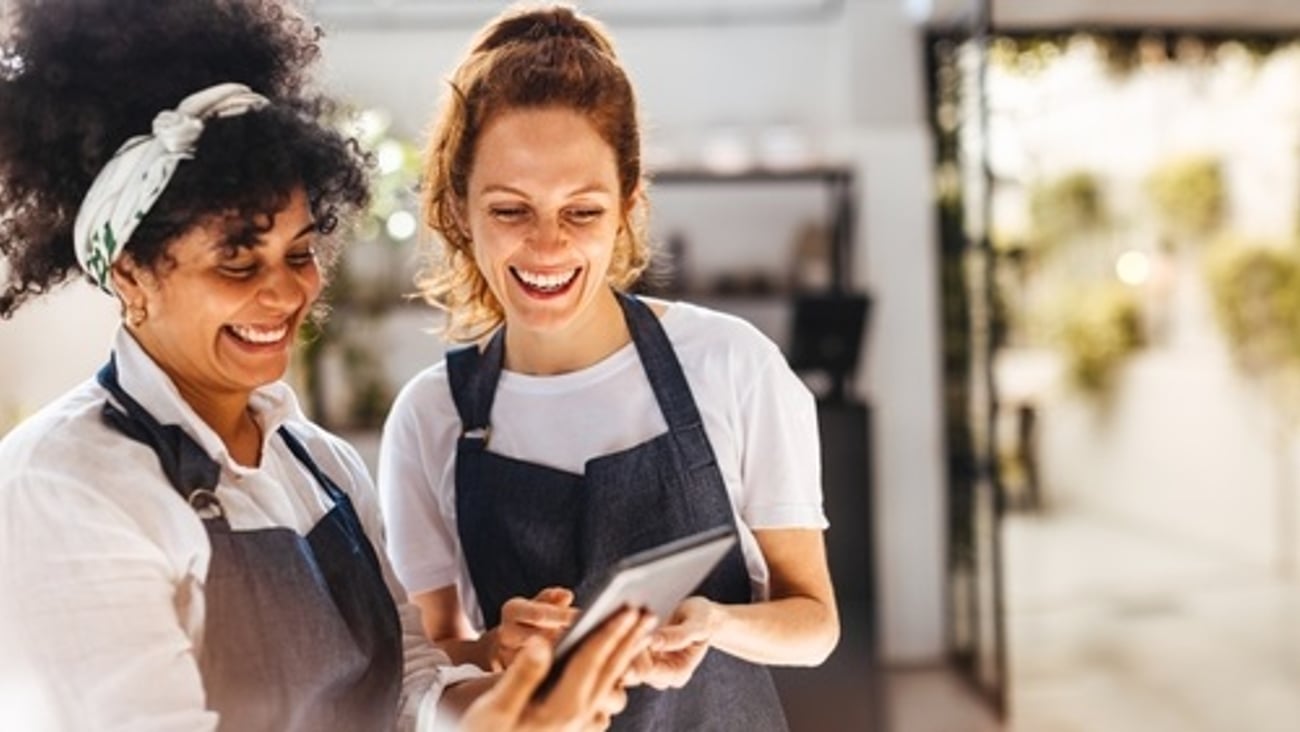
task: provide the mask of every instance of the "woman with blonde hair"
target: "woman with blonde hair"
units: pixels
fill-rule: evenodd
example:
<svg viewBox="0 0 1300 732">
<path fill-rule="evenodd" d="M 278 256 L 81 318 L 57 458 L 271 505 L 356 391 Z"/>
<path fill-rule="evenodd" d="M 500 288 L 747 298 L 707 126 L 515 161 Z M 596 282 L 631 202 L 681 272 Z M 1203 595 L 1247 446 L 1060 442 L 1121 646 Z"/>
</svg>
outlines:
<svg viewBox="0 0 1300 732">
<path fill-rule="evenodd" d="M 525 638 L 562 634 L 610 566 L 628 554 L 717 526 L 733 526 L 741 542 L 662 627 L 627 679 L 651 688 L 631 689 L 627 709 L 613 720 L 617 729 L 772 730 L 786 725 L 766 664 L 815 665 L 837 644 L 838 623 L 824 549 L 816 418 L 813 399 L 773 344 L 740 319 L 691 305 L 636 297 L 628 292 L 647 265 L 646 192 L 635 94 L 607 32 L 596 21 L 564 6 L 522 6 L 487 23 L 453 74 L 429 141 L 424 191 L 428 223 L 438 235 L 436 262 L 421 283 L 425 298 L 446 312 L 449 337 L 471 343 L 415 377 L 402 391 L 384 428 L 378 477 L 396 571 L 422 611 L 426 632 L 455 659 L 488 668 L 509 667 Z"/>
</svg>

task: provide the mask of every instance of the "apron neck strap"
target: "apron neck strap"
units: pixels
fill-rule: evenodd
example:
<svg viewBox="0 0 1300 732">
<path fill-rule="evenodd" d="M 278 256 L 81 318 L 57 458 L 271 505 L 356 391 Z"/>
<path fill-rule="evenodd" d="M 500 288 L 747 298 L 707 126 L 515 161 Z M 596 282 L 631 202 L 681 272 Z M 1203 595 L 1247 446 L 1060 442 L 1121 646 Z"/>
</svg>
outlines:
<svg viewBox="0 0 1300 732">
<path fill-rule="evenodd" d="M 215 495 L 221 472 L 220 466 L 195 440 L 178 425 L 162 424 L 129 394 L 120 384 L 114 355 L 97 374 L 96 379 L 113 397 L 103 405 L 102 418 L 107 425 L 153 450 L 169 483 L 196 511 L 205 521 L 227 526 L 221 506 Z M 282 425 L 277 431 L 297 460 L 309 470 L 317 482 L 336 505 L 347 502 L 347 495 L 319 467 L 299 440 Z"/>
<path fill-rule="evenodd" d="M 688 444 L 699 444 L 702 433 L 702 420 L 677 357 L 659 319 L 649 306 L 636 297 L 615 291 L 642 365 L 669 429 L 678 436 L 689 435 Z M 495 332 L 481 353 L 474 344 L 447 352 L 448 383 L 462 423 L 462 439 L 469 446 L 485 447 L 490 431 L 490 414 L 503 366 L 505 326 Z M 691 449 L 689 462 L 705 463 L 713 461 L 711 451 Z"/>
<path fill-rule="evenodd" d="M 152 449 L 158 457 L 161 467 L 169 482 L 183 498 L 193 503 L 196 491 L 213 492 L 220 477 L 220 467 L 193 438 L 177 425 L 163 425 L 120 386 L 114 355 L 108 362 L 97 374 L 97 380 L 120 406 L 113 405 L 113 401 L 106 401 L 103 407 L 102 418 L 106 424 Z"/>
<path fill-rule="evenodd" d="M 311 472 L 317 482 L 336 505 L 348 502 L 347 494 L 319 467 L 301 441 L 290 432 L 284 425 L 277 429 L 277 433 L 298 461 Z"/>
<path fill-rule="evenodd" d="M 704 428 L 703 421 L 676 353 L 658 317 L 651 308 L 638 298 L 622 293 L 617 294 L 642 365 L 662 413 L 687 468 L 692 470 L 703 469 L 716 463 L 716 459 Z"/>
<path fill-rule="evenodd" d="M 505 330 L 504 325 L 494 333 L 481 353 L 476 345 L 471 344 L 448 352 L 446 357 L 449 382 L 453 398 L 462 423 L 464 434 L 467 438 L 478 439 L 485 443 L 490 422 L 490 413 L 504 360 L 504 336 Z"/>
</svg>

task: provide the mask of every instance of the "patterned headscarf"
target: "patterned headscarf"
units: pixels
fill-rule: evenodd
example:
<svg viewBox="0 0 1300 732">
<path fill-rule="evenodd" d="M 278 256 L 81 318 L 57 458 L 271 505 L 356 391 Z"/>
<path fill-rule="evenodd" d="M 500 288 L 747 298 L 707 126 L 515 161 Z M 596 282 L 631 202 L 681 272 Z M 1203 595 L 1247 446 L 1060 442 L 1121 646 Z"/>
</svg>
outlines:
<svg viewBox="0 0 1300 732">
<path fill-rule="evenodd" d="M 131 138 L 122 145 L 95 178 L 79 209 L 74 228 L 74 244 L 78 262 L 90 280 L 106 293 L 115 295 L 109 272 L 138 225 L 165 189 L 181 160 L 191 159 L 206 119 L 235 116 L 266 106 L 270 101 L 241 84 L 223 83 L 202 90 L 187 97 L 173 110 L 162 111 L 153 120 L 152 133 Z"/>
</svg>

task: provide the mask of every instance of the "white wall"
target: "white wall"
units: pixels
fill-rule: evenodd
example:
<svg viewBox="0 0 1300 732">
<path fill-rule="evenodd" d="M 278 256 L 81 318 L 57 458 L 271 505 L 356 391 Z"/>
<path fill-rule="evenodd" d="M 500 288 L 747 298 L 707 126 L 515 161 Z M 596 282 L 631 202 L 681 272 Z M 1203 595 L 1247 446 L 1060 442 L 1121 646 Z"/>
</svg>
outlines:
<svg viewBox="0 0 1300 732">
<path fill-rule="evenodd" d="M 29 415 L 74 384 L 89 377 L 106 359 L 118 318 L 116 302 L 84 282 L 77 281 L 52 296 L 29 303 L 9 321 L 0 321 L 0 435 L 15 421 Z"/>
</svg>

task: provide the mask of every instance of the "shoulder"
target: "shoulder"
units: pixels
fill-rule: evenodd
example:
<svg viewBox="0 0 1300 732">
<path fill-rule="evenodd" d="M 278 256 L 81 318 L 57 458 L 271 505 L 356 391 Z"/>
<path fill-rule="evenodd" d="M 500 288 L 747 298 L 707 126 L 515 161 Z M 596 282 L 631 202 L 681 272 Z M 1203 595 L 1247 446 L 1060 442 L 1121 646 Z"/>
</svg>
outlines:
<svg viewBox="0 0 1300 732">
<path fill-rule="evenodd" d="M 416 374 L 400 389 L 394 401 L 385 424 L 385 430 L 401 425 L 411 426 L 421 423 L 451 421 L 458 421 L 455 404 L 451 394 L 446 360 L 442 360 Z"/>
<path fill-rule="evenodd" d="M 152 450 L 109 427 L 101 417 L 107 394 L 92 380 L 88 380 L 34 414 L 0 440 L 0 514 L 17 521 L 62 527 L 76 522 L 126 526 L 132 534 L 152 526 L 166 524 L 166 517 L 178 506 L 183 506 L 170 490 L 157 490 L 167 484 Z"/>
<path fill-rule="evenodd" d="M 94 380 L 87 380 L 20 423 L 0 440 L 0 464 L 5 466 L 4 477 L 17 476 L 30 471 L 40 471 L 57 467 L 60 472 L 74 472 L 89 459 L 103 456 L 121 448 L 120 436 L 104 423 L 100 415 L 108 395 Z"/>
<path fill-rule="evenodd" d="M 732 368 L 749 371 L 766 369 L 774 362 L 784 363 L 784 358 L 776 344 L 751 323 L 737 316 L 690 303 L 678 301 L 668 304 L 661 317 L 661 322 L 684 367 L 690 362 L 702 361 L 714 367 L 726 364 Z"/>
</svg>

